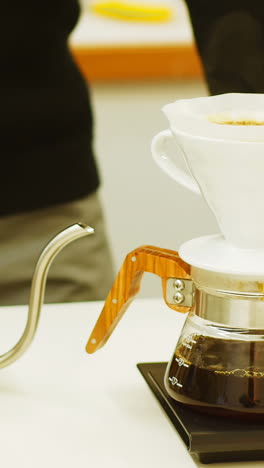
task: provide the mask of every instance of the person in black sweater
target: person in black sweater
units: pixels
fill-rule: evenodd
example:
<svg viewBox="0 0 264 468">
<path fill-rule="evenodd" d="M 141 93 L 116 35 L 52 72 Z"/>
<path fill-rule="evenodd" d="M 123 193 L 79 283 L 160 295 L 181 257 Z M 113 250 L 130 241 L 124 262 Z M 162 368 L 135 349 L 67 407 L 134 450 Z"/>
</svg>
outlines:
<svg viewBox="0 0 264 468">
<path fill-rule="evenodd" d="M 264 5 L 262 0 L 255 0 L 251 2 L 247 0 L 223 0 L 219 1 L 205 0 L 185 0 L 189 12 L 197 47 L 201 60 L 207 84 L 211 94 L 219 94 L 231 92 L 252 93 L 264 93 Z"/>
<path fill-rule="evenodd" d="M 0 142 L 1 162 L 0 207 L 0 305 L 27 303 L 31 278 L 37 258 L 45 244 L 60 230 L 75 222 L 85 222 L 95 228 L 95 235 L 77 241 L 66 248 L 57 258 L 51 268 L 47 285 L 46 302 L 78 301 L 104 299 L 112 283 L 112 262 L 106 237 L 102 211 L 98 195 L 99 178 L 93 151 L 93 120 L 88 87 L 73 59 L 68 46 L 68 39 L 79 18 L 80 10 L 78 0 L 46 0 L 42 2 L 15 0 L 11 2 L 4 2 L 1 8 L 0 49 Z"/>
</svg>

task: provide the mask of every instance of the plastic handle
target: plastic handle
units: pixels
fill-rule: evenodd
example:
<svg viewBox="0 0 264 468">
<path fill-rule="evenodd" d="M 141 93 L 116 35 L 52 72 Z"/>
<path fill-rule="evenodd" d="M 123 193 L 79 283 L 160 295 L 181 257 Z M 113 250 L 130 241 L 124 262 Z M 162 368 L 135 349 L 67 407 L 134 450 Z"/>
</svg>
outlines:
<svg viewBox="0 0 264 468">
<path fill-rule="evenodd" d="M 179 145 L 177 144 L 175 135 L 173 134 L 171 130 L 167 129 L 157 134 L 152 140 L 151 149 L 153 157 L 158 166 L 168 175 L 174 180 L 189 190 L 201 196 L 201 192 L 199 186 L 195 180 L 181 168 L 177 167 L 166 150 L 168 143 L 172 142 L 174 147 L 176 147 L 176 155 L 184 159 L 183 153 Z"/>
<path fill-rule="evenodd" d="M 166 303 L 172 309 L 185 313 L 189 311 L 190 307 L 176 305 L 168 302 L 166 288 L 168 278 L 190 278 L 190 266 L 183 261 L 175 251 L 168 250 L 153 246 L 141 246 L 128 254 L 106 299 L 103 309 L 89 338 L 86 348 L 88 353 L 93 353 L 105 344 L 127 309 L 134 298 L 139 291 L 142 277 L 145 272 L 156 274 L 162 278 L 163 295 Z"/>
</svg>

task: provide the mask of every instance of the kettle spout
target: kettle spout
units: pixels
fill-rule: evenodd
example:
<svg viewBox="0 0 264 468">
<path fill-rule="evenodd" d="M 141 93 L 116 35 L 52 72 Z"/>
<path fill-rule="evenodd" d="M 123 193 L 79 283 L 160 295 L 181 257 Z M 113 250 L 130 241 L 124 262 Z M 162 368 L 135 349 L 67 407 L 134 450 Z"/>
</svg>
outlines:
<svg viewBox="0 0 264 468">
<path fill-rule="evenodd" d="M 47 276 L 50 267 L 57 254 L 67 245 L 78 238 L 95 233 L 94 229 L 87 225 L 79 223 L 68 227 L 55 236 L 47 245 L 42 252 L 38 260 L 33 274 L 29 302 L 27 322 L 23 333 L 16 345 L 7 352 L 0 356 L 0 368 L 6 367 L 17 360 L 27 349 L 31 343 L 35 335 L 39 320 L 45 292 Z"/>
</svg>

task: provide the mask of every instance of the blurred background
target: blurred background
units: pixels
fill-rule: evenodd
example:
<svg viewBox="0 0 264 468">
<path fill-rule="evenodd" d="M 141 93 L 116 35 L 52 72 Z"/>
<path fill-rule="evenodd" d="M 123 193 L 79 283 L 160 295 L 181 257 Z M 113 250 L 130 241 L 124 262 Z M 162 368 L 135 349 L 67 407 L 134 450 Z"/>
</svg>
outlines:
<svg viewBox="0 0 264 468">
<path fill-rule="evenodd" d="M 195 48 L 189 19 L 185 5 L 181 0 L 140 0 L 123 3 L 111 2 L 93 2 L 82 0 L 82 17 L 71 37 L 71 47 L 75 58 L 90 84 L 95 117 L 95 148 L 102 181 L 100 192 L 103 203 L 116 272 L 120 267 L 127 253 L 139 246 L 147 244 L 175 250 L 185 241 L 198 236 L 219 232 L 215 220 L 202 198 L 189 192 L 168 178 L 153 162 L 150 150 L 151 141 L 154 135 L 168 126 L 161 109 L 163 105 L 178 99 L 208 95 Z M 148 274 L 142 281 L 141 296 L 161 296 L 160 280 Z"/>
</svg>

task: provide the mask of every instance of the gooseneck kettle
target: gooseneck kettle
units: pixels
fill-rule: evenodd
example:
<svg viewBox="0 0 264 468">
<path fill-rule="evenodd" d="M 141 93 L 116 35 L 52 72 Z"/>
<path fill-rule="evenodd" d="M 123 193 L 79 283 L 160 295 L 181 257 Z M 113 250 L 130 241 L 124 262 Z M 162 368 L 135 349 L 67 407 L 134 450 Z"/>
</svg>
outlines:
<svg viewBox="0 0 264 468">
<path fill-rule="evenodd" d="M 21 337 L 14 347 L 2 355 L 0 357 L 0 368 L 6 367 L 17 360 L 29 347 L 35 335 L 38 326 L 45 290 L 48 271 L 53 261 L 59 252 L 66 246 L 73 241 L 81 237 L 92 234 L 95 231 L 90 226 L 79 223 L 68 227 L 58 234 L 49 242 L 40 255 L 36 265 L 32 280 L 29 302 L 27 322 L 23 333 Z"/>
</svg>

